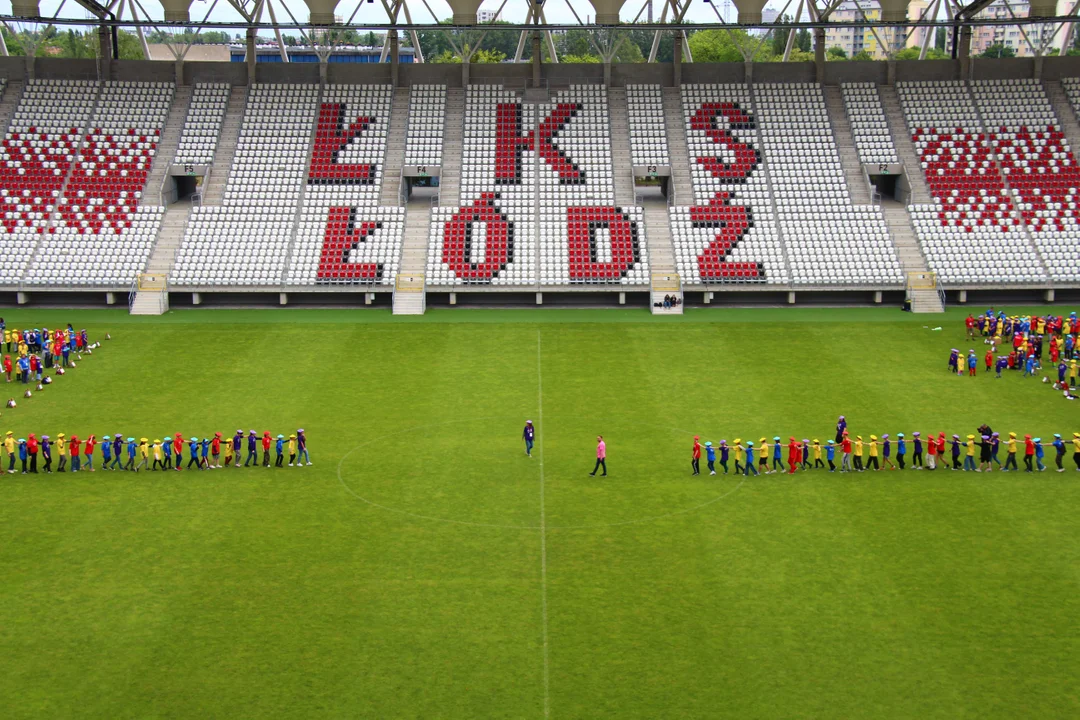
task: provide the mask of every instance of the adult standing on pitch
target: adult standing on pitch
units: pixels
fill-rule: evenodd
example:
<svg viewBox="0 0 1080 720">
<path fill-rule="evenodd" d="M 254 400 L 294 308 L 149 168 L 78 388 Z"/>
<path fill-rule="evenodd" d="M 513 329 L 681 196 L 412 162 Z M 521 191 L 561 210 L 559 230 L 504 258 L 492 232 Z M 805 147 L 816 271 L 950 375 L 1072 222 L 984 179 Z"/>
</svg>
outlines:
<svg viewBox="0 0 1080 720">
<path fill-rule="evenodd" d="M 699 436 L 695 435 L 692 450 L 692 475 L 699 475 L 700 469 L 699 469 L 701 454 L 701 445 L 699 441 Z"/>
<path fill-rule="evenodd" d="M 525 445 L 526 455 L 531 458 L 531 450 L 534 443 L 535 429 L 531 420 L 527 420 L 522 435 Z"/>
<path fill-rule="evenodd" d="M 304 429 L 301 428 L 297 430 L 298 458 L 297 465 L 300 465 L 301 460 L 305 461 L 308 466 L 312 465 L 307 448 L 307 441 Z"/>
<path fill-rule="evenodd" d="M 597 439 L 596 462 L 593 470 L 590 474 L 590 476 L 595 476 L 597 469 L 603 468 L 602 476 L 606 476 L 606 445 L 603 439 L 602 435 L 598 435 Z"/>
<path fill-rule="evenodd" d="M 845 416 L 841 415 L 838 420 L 836 428 L 836 432 L 835 443 L 841 443 L 843 439 L 843 436 L 847 428 Z"/>
</svg>

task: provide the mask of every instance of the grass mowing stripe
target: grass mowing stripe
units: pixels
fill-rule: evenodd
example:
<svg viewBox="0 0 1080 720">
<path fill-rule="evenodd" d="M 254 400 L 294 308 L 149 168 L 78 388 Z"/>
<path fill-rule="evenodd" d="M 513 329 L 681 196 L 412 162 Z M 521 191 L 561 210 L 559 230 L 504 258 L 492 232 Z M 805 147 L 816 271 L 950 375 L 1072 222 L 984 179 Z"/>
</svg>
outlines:
<svg viewBox="0 0 1080 720">
<path fill-rule="evenodd" d="M 542 437 L 544 422 L 543 416 L 542 387 L 542 350 L 541 331 L 537 329 L 537 373 L 538 395 L 538 417 L 537 446 L 540 464 L 540 526 L 541 550 L 542 619 L 543 674 L 544 686 L 544 716 L 548 717 L 550 713 L 549 645 L 548 638 L 547 575 L 545 487 Z"/>
</svg>

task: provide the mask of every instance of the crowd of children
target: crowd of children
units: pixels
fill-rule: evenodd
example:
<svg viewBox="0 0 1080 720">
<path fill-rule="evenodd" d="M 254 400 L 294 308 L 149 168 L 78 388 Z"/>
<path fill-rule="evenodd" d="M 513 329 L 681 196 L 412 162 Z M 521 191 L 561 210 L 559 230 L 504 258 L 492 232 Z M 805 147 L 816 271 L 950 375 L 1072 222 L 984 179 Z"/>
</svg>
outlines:
<svg viewBox="0 0 1080 720">
<path fill-rule="evenodd" d="M 946 469 L 990 473 L 995 465 L 1003 471 L 1018 471 L 1017 455 L 1022 455 L 1025 473 L 1047 470 L 1044 457 L 1052 451 L 1057 472 L 1064 472 L 1069 447 L 1060 434 L 1054 434 L 1052 441 L 1044 442 L 1042 438 L 1025 434 L 1021 442 L 1014 431 L 1003 438 L 986 425 L 964 438 L 955 433 L 948 440 L 945 432 L 928 433 L 925 440 L 920 432 L 913 432 L 910 440 L 902 433 L 897 433 L 894 441 L 889 434 L 869 435 L 869 442 L 860 435 L 850 436 L 845 418 L 838 420 L 836 437 L 823 444 L 818 440 L 789 438 L 786 444 L 776 435 L 770 441 L 763 436 L 758 442 L 736 438 L 730 447 L 725 439 L 714 446 L 710 440 L 703 444 L 710 475 L 717 475 L 716 463 L 727 475 L 730 461 L 734 460 L 734 472 L 745 476 L 800 471 L 827 467 L 829 472 L 855 472 L 911 469 L 916 470 Z M 695 436 L 692 451 L 692 475 L 698 475 L 702 448 L 699 436 Z M 1080 472 L 1080 432 L 1074 432 L 1071 439 L 1072 461 Z M 1005 462 L 1001 460 L 1002 445 L 1005 452 Z"/>
<path fill-rule="evenodd" d="M 307 438 L 302 428 L 287 437 L 281 434 L 272 437 L 270 431 L 264 431 L 260 439 L 256 430 L 250 430 L 246 437 L 240 429 L 230 439 L 217 432 L 210 438 L 191 437 L 185 441 L 183 434 L 177 433 L 171 438 L 150 440 L 144 436 L 137 441 L 132 436 L 125 439 L 122 434 L 103 435 L 100 441 L 93 433 L 84 439 L 59 433 L 54 441 L 49 435 L 36 436 L 33 432 L 25 439 L 15 439 L 12 431 L 8 431 L 3 441 L 3 448 L 8 460 L 7 473 L 16 474 L 16 458 L 21 464 L 21 474 L 38 473 L 39 455 L 42 463 L 41 472 L 52 473 L 54 457 L 57 472 L 95 471 L 93 464 L 95 449 L 99 449 L 102 469 L 135 471 L 144 470 L 182 470 L 185 450 L 189 458 L 185 467 L 206 470 L 241 466 L 241 457 L 246 446 L 246 457 L 242 466 L 271 467 L 271 448 L 276 454 L 275 467 L 283 467 L 287 450 L 289 468 L 312 464 L 307 447 Z"/>
<path fill-rule="evenodd" d="M 5 348 L 3 360 L 3 370 L 8 383 L 15 381 L 25 384 L 42 381 L 45 370 L 55 367 L 60 368 L 71 367 L 71 354 L 79 354 L 92 348 L 85 329 L 77 331 L 70 324 L 64 329 L 7 329 L 4 319 L 0 317 L 0 331 Z"/>
<path fill-rule="evenodd" d="M 1050 362 L 1049 375 L 1043 375 L 1043 382 L 1053 382 L 1053 389 L 1061 391 L 1066 400 L 1076 399 L 1073 392 L 1080 374 L 1080 347 L 1078 343 L 1080 324 L 1075 311 L 1066 316 L 1048 315 L 1044 316 L 1006 315 L 991 308 L 977 317 L 969 314 L 965 321 L 968 339 L 983 338 L 987 348 L 981 359 L 973 348 L 964 357 L 956 347 L 951 349 L 947 366 L 949 373 L 976 377 L 981 363 L 987 376 L 1002 377 L 1002 373 L 1009 370 L 1020 372 L 1023 377 L 1035 377 L 1036 373 L 1044 369 L 1044 353 Z"/>
</svg>

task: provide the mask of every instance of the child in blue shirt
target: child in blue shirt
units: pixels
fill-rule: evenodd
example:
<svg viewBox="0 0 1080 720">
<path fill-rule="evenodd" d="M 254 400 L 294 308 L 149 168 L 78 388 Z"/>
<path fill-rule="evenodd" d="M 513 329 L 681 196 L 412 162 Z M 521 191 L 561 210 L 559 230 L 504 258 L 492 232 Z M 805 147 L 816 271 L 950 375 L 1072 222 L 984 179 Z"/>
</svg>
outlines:
<svg viewBox="0 0 1080 720">
<path fill-rule="evenodd" d="M 201 468 L 201 463 L 199 457 L 199 442 L 197 438 L 193 437 L 189 441 L 189 460 L 186 467 L 190 469 L 193 464 L 198 468 Z"/>
<path fill-rule="evenodd" d="M 163 436 L 164 441 L 162 445 L 163 461 L 163 469 L 167 470 L 171 468 L 172 442 L 167 433 Z"/>
<path fill-rule="evenodd" d="M 205 438 L 201 440 L 200 455 L 200 467 L 203 469 L 209 469 L 209 458 L 210 438 Z"/>
<path fill-rule="evenodd" d="M 1043 444 L 1041 442 L 1041 438 L 1034 438 L 1033 442 L 1035 447 L 1035 454 L 1037 469 L 1043 472 L 1046 468 L 1043 462 L 1044 452 Z"/>
<path fill-rule="evenodd" d="M 715 468 L 715 462 L 716 456 L 715 449 L 710 441 L 705 443 L 707 461 L 708 467 L 710 471 L 710 475 L 716 475 Z M 280 465 L 280 460 L 281 436 L 279 435 L 278 445 L 279 459 L 279 467 Z"/>
<path fill-rule="evenodd" d="M 279 434 L 276 439 L 276 444 L 275 448 L 276 454 L 276 458 L 275 467 L 283 467 L 284 453 L 284 434 Z"/>
<path fill-rule="evenodd" d="M 784 467 L 782 460 L 782 446 L 779 436 L 774 436 L 773 441 L 772 466 L 772 471 L 775 472 L 778 468 L 783 473 Z"/>
<path fill-rule="evenodd" d="M 748 440 L 746 444 L 746 461 L 744 469 L 744 476 L 749 476 L 752 472 L 756 477 L 759 473 L 754 466 L 754 449 L 753 442 Z"/>
<path fill-rule="evenodd" d="M 897 438 L 897 443 L 896 458 L 899 469 L 904 470 L 905 468 L 906 452 L 907 454 L 906 443 L 904 433 L 898 433 Z"/>
<path fill-rule="evenodd" d="M 127 439 L 127 452 L 128 460 L 124 467 L 125 470 L 135 470 L 135 460 L 137 448 L 137 444 L 132 436 Z"/>
<path fill-rule="evenodd" d="M 107 469 L 112 459 L 112 443 L 110 442 L 108 434 L 103 435 L 104 440 L 101 444 L 101 449 L 103 461 L 102 462 L 102 468 Z"/>
<path fill-rule="evenodd" d="M 835 442 L 831 439 L 827 441 L 826 452 L 826 458 L 831 472 L 835 472 Z"/>
</svg>

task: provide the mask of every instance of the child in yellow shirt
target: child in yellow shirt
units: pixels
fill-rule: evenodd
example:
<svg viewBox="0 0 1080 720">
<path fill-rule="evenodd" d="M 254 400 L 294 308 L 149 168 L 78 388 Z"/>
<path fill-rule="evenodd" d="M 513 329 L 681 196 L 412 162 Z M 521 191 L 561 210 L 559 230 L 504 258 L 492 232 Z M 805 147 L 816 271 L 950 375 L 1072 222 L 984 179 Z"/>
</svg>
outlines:
<svg viewBox="0 0 1080 720">
<path fill-rule="evenodd" d="M 295 459 L 297 450 L 297 439 L 295 433 L 289 436 L 288 450 L 289 452 L 289 465 L 291 468 L 294 464 Z"/>
</svg>

